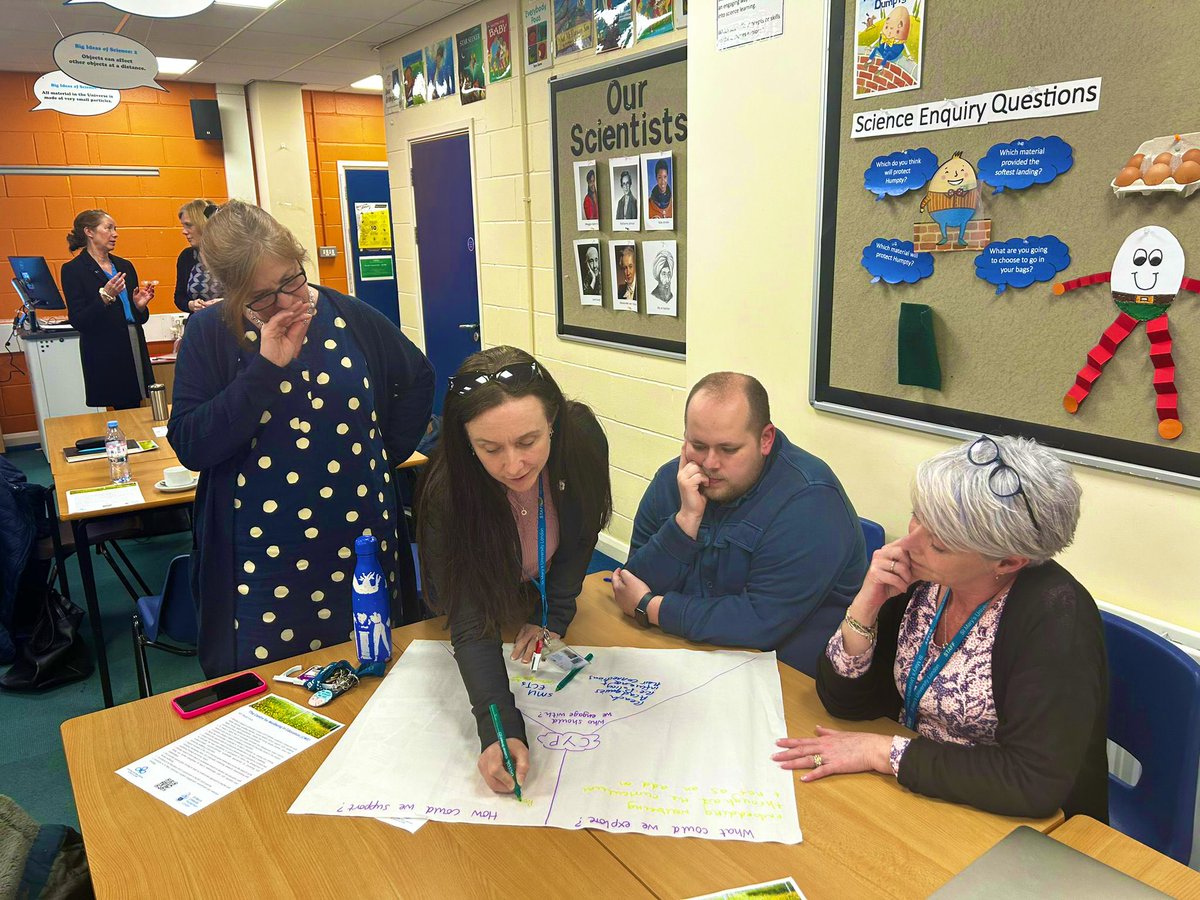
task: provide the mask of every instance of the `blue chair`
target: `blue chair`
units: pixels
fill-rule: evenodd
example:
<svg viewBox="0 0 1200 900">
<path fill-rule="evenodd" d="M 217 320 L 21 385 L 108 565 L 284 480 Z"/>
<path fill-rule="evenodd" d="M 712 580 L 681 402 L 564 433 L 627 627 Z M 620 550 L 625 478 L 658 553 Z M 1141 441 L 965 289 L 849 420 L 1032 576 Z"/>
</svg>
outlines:
<svg viewBox="0 0 1200 900">
<path fill-rule="evenodd" d="M 160 641 L 160 637 L 164 635 L 174 641 L 195 646 L 198 638 L 198 616 L 190 591 L 190 555 L 180 555 L 170 561 L 162 593 L 138 598 L 132 621 L 135 663 L 140 697 L 145 698 L 153 693 L 149 675 L 145 647 L 151 647 L 180 656 L 195 656 L 198 651 Z"/>
<path fill-rule="evenodd" d="M 864 535 L 866 546 L 866 555 L 868 566 L 874 552 L 882 547 L 886 542 L 884 529 L 880 524 L 860 516 L 860 524 Z"/>
<path fill-rule="evenodd" d="M 1200 665 L 1168 640 L 1124 618 L 1102 611 L 1110 672 L 1109 739 L 1136 758 L 1143 769 L 1135 787 L 1109 774 L 1109 811 L 1111 826 L 1187 866 L 1191 855 L 1200 753 Z"/>
</svg>

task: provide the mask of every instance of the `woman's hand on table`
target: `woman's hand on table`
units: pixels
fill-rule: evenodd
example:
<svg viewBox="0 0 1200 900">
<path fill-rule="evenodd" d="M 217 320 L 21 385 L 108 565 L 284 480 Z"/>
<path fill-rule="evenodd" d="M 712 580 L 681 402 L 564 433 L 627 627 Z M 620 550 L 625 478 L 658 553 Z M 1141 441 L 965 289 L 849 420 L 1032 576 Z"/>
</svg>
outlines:
<svg viewBox="0 0 1200 900">
<path fill-rule="evenodd" d="M 525 664 L 530 663 L 536 648 L 536 643 L 543 630 L 540 626 L 526 623 L 521 628 L 514 642 L 511 659 L 516 660 L 520 659 Z M 560 635 L 550 631 L 550 640 L 558 640 Z"/>
<path fill-rule="evenodd" d="M 498 740 L 483 751 L 478 760 L 478 769 L 488 787 L 496 793 L 513 793 L 514 788 L 513 780 L 505 768 L 503 755 Z M 517 739 L 507 738 L 509 752 L 513 760 L 518 782 L 524 784 L 529 768 L 529 753 L 525 744 Z"/>
<path fill-rule="evenodd" d="M 771 756 L 772 760 L 778 762 L 783 769 L 812 769 L 809 773 L 801 777 L 801 781 L 813 781 L 829 775 L 868 772 L 892 773 L 889 756 L 892 742 L 891 736 L 859 732 L 847 732 L 818 726 L 814 738 L 782 738 L 775 743 L 783 749 Z"/>
</svg>

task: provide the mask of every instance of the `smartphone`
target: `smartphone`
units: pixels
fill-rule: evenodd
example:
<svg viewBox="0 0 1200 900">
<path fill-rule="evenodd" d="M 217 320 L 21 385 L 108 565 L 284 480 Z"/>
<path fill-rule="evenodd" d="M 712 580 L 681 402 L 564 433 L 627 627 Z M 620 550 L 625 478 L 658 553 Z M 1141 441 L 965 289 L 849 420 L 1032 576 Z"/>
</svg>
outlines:
<svg viewBox="0 0 1200 900">
<path fill-rule="evenodd" d="M 181 718 L 189 719 L 263 692 L 267 690 L 267 684 L 254 672 L 245 672 L 196 690 L 182 694 L 172 699 L 171 706 Z"/>
</svg>

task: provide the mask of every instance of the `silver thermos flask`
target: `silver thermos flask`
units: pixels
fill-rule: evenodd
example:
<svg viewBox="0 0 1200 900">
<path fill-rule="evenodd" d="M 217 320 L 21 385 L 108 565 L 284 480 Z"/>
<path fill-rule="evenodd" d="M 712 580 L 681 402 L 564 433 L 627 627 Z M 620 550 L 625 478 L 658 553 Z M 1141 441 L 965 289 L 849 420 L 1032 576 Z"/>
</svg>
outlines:
<svg viewBox="0 0 1200 900">
<path fill-rule="evenodd" d="M 157 383 L 149 385 L 149 395 L 152 417 L 153 421 L 162 422 L 168 420 L 168 410 L 165 389 L 165 385 L 161 383 Z"/>
</svg>

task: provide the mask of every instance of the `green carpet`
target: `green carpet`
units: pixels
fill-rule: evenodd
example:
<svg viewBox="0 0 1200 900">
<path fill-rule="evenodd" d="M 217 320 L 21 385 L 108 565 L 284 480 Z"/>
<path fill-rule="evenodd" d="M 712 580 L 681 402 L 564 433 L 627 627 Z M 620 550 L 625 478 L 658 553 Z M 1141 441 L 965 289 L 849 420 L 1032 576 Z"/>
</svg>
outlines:
<svg viewBox="0 0 1200 900">
<path fill-rule="evenodd" d="M 61 823 L 79 827 L 63 749 L 59 725 L 65 720 L 103 708 L 99 675 L 96 671 L 88 679 L 38 694 L 19 694 L 0 691 L 0 763 L 0 792 L 12 797 L 40 824 Z M 138 699 L 131 633 L 132 601 L 103 558 L 92 556 L 115 703 Z M 122 548 L 154 592 L 161 589 L 169 561 L 177 555 L 190 552 L 191 534 L 182 533 L 148 539 L 121 542 Z M 147 652 L 154 691 L 165 692 L 198 681 L 203 677 L 196 659 L 176 656 L 151 649 Z M 23 470 L 31 482 L 50 484 L 50 469 L 40 449 L 9 450 L 6 458 Z M 86 607 L 76 559 L 66 562 L 71 599 L 82 608 Z M 90 623 L 84 618 L 83 635 L 91 647 L 92 635 Z"/>
</svg>

